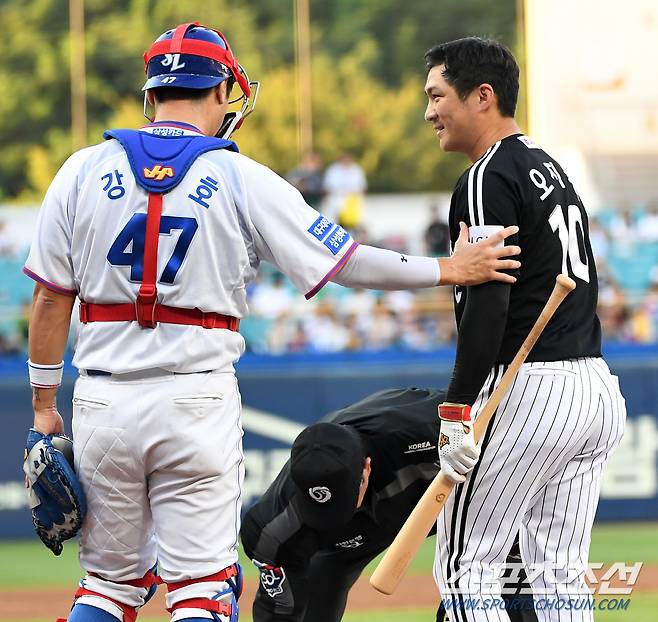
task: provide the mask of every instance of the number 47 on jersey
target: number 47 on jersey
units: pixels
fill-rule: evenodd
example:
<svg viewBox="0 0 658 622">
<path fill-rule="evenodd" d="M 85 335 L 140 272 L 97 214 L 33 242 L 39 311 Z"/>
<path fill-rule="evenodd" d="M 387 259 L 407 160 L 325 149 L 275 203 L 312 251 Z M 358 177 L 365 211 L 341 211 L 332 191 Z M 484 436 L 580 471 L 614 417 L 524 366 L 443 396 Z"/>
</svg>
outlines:
<svg viewBox="0 0 658 622">
<path fill-rule="evenodd" d="M 133 215 L 111 246 L 107 255 L 107 259 L 110 264 L 116 266 L 130 266 L 130 281 L 141 282 L 143 278 L 143 268 L 146 231 L 146 213 L 138 213 Z M 179 230 L 180 234 L 174 250 L 157 282 L 170 284 L 174 282 L 177 273 L 182 265 L 193 238 L 198 228 L 196 219 L 188 217 L 162 216 L 159 231 L 160 235 L 171 235 L 173 231 Z"/>
</svg>

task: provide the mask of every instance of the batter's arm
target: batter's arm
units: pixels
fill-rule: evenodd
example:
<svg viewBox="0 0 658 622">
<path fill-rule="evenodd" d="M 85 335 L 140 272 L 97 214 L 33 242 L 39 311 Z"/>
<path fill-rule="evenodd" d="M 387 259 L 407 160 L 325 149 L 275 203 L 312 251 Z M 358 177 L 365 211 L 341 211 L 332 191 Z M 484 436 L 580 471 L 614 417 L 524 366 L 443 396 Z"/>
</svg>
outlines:
<svg viewBox="0 0 658 622">
<path fill-rule="evenodd" d="M 446 401 L 451 403 L 472 405 L 477 397 L 488 374 L 493 366 L 501 346 L 507 319 L 511 286 L 504 283 L 489 283 L 468 289 L 465 309 L 460 323 L 456 355 L 452 378 L 448 390 Z"/>
<path fill-rule="evenodd" d="M 38 282 L 34 290 L 29 326 L 28 348 L 30 361 L 35 364 L 56 365 L 62 361 L 65 351 L 69 330 L 71 314 L 75 297 L 54 292 Z M 57 388 L 32 388 L 32 401 L 34 412 L 34 420 L 33 427 L 44 434 L 63 433 L 63 421 L 57 410 L 56 401 Z"/>
</svg>

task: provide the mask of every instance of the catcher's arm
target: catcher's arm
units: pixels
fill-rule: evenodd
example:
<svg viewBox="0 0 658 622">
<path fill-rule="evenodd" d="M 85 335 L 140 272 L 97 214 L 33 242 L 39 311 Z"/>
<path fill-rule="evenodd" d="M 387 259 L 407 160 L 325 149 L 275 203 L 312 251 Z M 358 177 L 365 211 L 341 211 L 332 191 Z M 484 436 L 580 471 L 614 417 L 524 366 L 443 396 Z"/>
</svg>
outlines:
<svg viewBox="0 0 658 622">
<path fill-rule="evenodd" d="M 66 347 L 71 315 L 75 297 L 56 293 L 37 282 L 34 291 L 29 326 L 28 348 L 30 361 L 35 364 L 48 365 L 56 365 L 61 363 Z M 45 388 L 32 386 L 32 400 L 34 412 L 34 428 L 44 434 L 63 433 L 63 421 L 57 410 L 56 401 L 57 387 Z"/>
<path fill-rule="evenodd" d="M 28 432 L 23 469 L 25 474 L 29 502 L 36 532 L 46 546 L 58 556 L 62 550 L 62 542 L 76 535 L 82 524 L 86 511 L 86 502 L 83 490 L 74 471 L 72 444 L 70 440 L 63 436 L 63 421 L 57 410 L 56 395 L 59 382 L 57 375 L 49 366 L 57 368 L 61 365 L 66 346 L 74 297 L 55 293 L 38 282 L 35 287 L 29 329 L 29 340 L 30 374 L 34 415 L 33 428 Z"/>
</svg>

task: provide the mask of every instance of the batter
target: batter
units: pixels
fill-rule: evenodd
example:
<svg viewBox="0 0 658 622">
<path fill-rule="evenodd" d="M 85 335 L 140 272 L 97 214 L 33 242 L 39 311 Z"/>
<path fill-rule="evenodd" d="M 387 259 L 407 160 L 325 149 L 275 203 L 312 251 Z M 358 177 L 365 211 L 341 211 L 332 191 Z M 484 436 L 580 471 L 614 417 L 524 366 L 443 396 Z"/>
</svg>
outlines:
<svg viewBox="0 0 658 622">
<path fill-rule="evenodd" d="M 622 438 L 626 410 L 619 386 L 601 356 L 601 328 L 596 314 L 597 274 L 588 235 L 587 215 L 581 200 L 560 164 L 520 131 L 513 118 L 518 90 L 518 67 L 510 51 L 496 41 L 468 38 L 436 46 L 427 53 L 427 119 L 435 129 L 443 150 L 465 152 L 474 164 L 460 177 L 452 197 L 449 221 L 452 241 L 456 241 L 461 220 L 468 223 L 472 237 L 485 238 L 506 225 L 518 224 L 523 263 L 514 285 L 492 283 L 455 290 L 455 309 L 459 332 L 455 367 L 446 402 L 439 407 L 441 420 L 441 470 L 459 484 L 438 518 L 435 576 L 444 599 L 450 598 L 456 622 L 508 620 L 507 612 L 467 606 L 467 598 L 485 593 L 500 598 L 497 574 L 518 531 L 523 562 L 538 571 L 529 573 L 535 599 L 589 598 L 585 581 L 591 529 L 598 500 L 603 465 Z M 480 447 L 474 445 L 471 423 L 501 378 L 548 299 L 558 273 L 568 274 L 578 284 L 549 322 L 492 419 Z M 592 620 L 591 609 L 538 609 L 539 622 Z"/>
</svg>

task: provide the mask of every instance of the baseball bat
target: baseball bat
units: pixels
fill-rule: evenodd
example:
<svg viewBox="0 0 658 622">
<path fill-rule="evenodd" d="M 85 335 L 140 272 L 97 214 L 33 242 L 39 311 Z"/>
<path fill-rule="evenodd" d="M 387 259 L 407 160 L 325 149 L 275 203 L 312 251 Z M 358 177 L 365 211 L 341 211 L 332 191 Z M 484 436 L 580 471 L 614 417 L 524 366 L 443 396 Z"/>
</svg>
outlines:
<svg viewBox="0 0 658 622">
<path fill-rule="evenodd" d="M 394 592 L 421 544 L 425 539 L 455 485 L 451 479 L 439 472 L 419 501 L 409 516 L 370 578 L 370 584 L 381 593 L 389 595 Z M 550 296 L 533 327 L 505 372 L 498 385 L 478 414 L 474 424 L 474 435 L 476 444 L 483 435 L 490 420 L 512 383 L 521 366 L 552 316 L 567 295 L 576 287 L 576 283 L 566 275 L 561 274 L 556 277 L 556 283 Z"/>
</svg>

